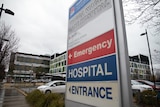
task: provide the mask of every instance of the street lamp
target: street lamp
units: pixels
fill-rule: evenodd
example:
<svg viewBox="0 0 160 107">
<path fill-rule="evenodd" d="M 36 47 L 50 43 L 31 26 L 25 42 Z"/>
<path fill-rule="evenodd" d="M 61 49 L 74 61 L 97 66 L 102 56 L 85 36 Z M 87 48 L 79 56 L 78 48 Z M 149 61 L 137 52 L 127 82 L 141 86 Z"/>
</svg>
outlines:
<svg viewBox="0 0 160 107">
<path fill-rule="evenodd" d="M 1 19 L 2 11 L 6 11 L 4 12 L 11 15 L 14 15 L 14 12 L 8 9 L 4 9 L 3 7 L 3 3 L 0 9 L 0 17 Z"/>
<path fill-rule="evenodd" d="M 150 59 L 151 69 L 153 76 L 154 88 L 156 88 L 155 82 L 155 78 L 154 74 L 153 65 L 152 61 L 151 54 L 150 46 L 148 36 L 147 29 L 145 29 L 145 33 L 143 33 L 139 36 L 143 36 L 146 35 L 147 42 L 148 46 L 149 55 Z"/>
</svg>

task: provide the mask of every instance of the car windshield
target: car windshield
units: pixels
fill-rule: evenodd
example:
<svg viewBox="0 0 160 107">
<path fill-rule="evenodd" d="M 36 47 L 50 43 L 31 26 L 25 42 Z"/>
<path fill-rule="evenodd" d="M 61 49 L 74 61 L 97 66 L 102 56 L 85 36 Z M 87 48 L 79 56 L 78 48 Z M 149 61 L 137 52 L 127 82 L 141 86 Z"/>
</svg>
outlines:
<svg viewBox="0 0 160 107">
<path fill-rule="evenodd" d="M 149 81 L 143 81 L 146 82 L 147 84 L 154 85 L 154 83 Z"/>
<path fill-rule="evenodd" d="M 131 80 L 131 84 L 134 85 L 143 85 L 143 84 L 134 80 Z"/>
</svg>

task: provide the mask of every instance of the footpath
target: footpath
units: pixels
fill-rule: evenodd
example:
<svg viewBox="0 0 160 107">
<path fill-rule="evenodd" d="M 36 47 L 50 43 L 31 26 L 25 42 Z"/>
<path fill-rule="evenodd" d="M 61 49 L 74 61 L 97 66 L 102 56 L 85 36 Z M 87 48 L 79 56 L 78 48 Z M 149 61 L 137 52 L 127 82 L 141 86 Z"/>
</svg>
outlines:
<svg viewBox="0 0 160 107">
<path fill-rule="evenodd" d="M 14 87 L 6 87 L 2 86 L 0 89 L 0 107 L 30 107 L 30 105 L 26 102 L 25 98 L 25 94 L 22 93 L 24 92 Z"/>
</svg>

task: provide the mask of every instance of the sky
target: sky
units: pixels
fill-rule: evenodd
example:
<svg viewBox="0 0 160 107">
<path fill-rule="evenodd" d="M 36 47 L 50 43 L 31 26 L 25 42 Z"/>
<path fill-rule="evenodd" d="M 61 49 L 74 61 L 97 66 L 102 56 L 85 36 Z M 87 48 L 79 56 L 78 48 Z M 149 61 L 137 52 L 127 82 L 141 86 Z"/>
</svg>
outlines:
<svg viewBox="0 0 160 107">
<path fill-rule="evenodd" d="M 1 21 L 5 21 L 6 24 L 10 26 L 11 25 L 12 30 L 14 30 L 16 34 L 16 36 L 20 39 L 18 52 L 19 51 L 20 52 L 36 54 L 40 55 L 49 54 L 51 55 L 55 53 L 60 53 L 66 51 L 67 47 L 67 37 L 68 23 L 68 19 L 69 7 L 76 1 L 74 0 L 0 0 L 0 5 L 4 4 L 3 6 L 4 10 L 5 8 L 12 10 L 15 14 L 16 15 L 12 16 L 3 12 L 2 14 Z"/>
<path fill-rule="evenodd" d="M 67 45 L 68 23 L 68 17 L 69 9 L 71 6 L 76 0 L 0 0 L 0 6 L 3 2 L 4 6 L 3 7 L 5 10 L 6 8 L 11 10 L 16 14 L 13 16 L 9 15 L 3 12 L 0 20 L 5 22 L 7 25 L 11 25 L 13 31 L 14 30 L 15 32 L 17 37 L 20 38 L 18 52 L 28 53 L 42 55 L 47 55 L 45 54 L 51 55 L 55 53 L 59 53 L 63 52 L 67 50 Z M 137 23 L 130 25 L 126 25 L 126 30 L 128 46 L 129 55 L 132 56 L 132 55 L 143 54 L 148 56 L 148 52 L 147 41 L 145 36 L 140 36 L 140 34 L 145 32 L 145 27 L 144 27 Z M 152 34 L 148 29 L 148 31 L 150 46 L 153 55 L 154 53 L 155 55 L 154 50 L 160 50 L 160 46 L 155 43 L 159 40 L 159 36 L 157 37 L 152 36 Z"/>
</svg>

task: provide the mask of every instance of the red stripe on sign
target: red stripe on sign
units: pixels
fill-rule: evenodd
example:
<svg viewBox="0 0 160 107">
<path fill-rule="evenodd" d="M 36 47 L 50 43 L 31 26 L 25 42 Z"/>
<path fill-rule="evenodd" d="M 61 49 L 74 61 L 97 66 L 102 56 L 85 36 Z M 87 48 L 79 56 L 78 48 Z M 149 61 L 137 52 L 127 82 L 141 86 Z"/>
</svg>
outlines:
<svg viewBox="0 0 160 107">
<path fill-rule="evenodd" d="M 69 50 L 68 51 L 68 64 L 72 64 L 83 61 L 95 58 L 102 56 L 104 56 L 110 54 L 115 53 L 115 42 L 114 35 L 114 31 L 113 29 L 101 35 L 82 44 L 76 47 Z"/>
</svg>

